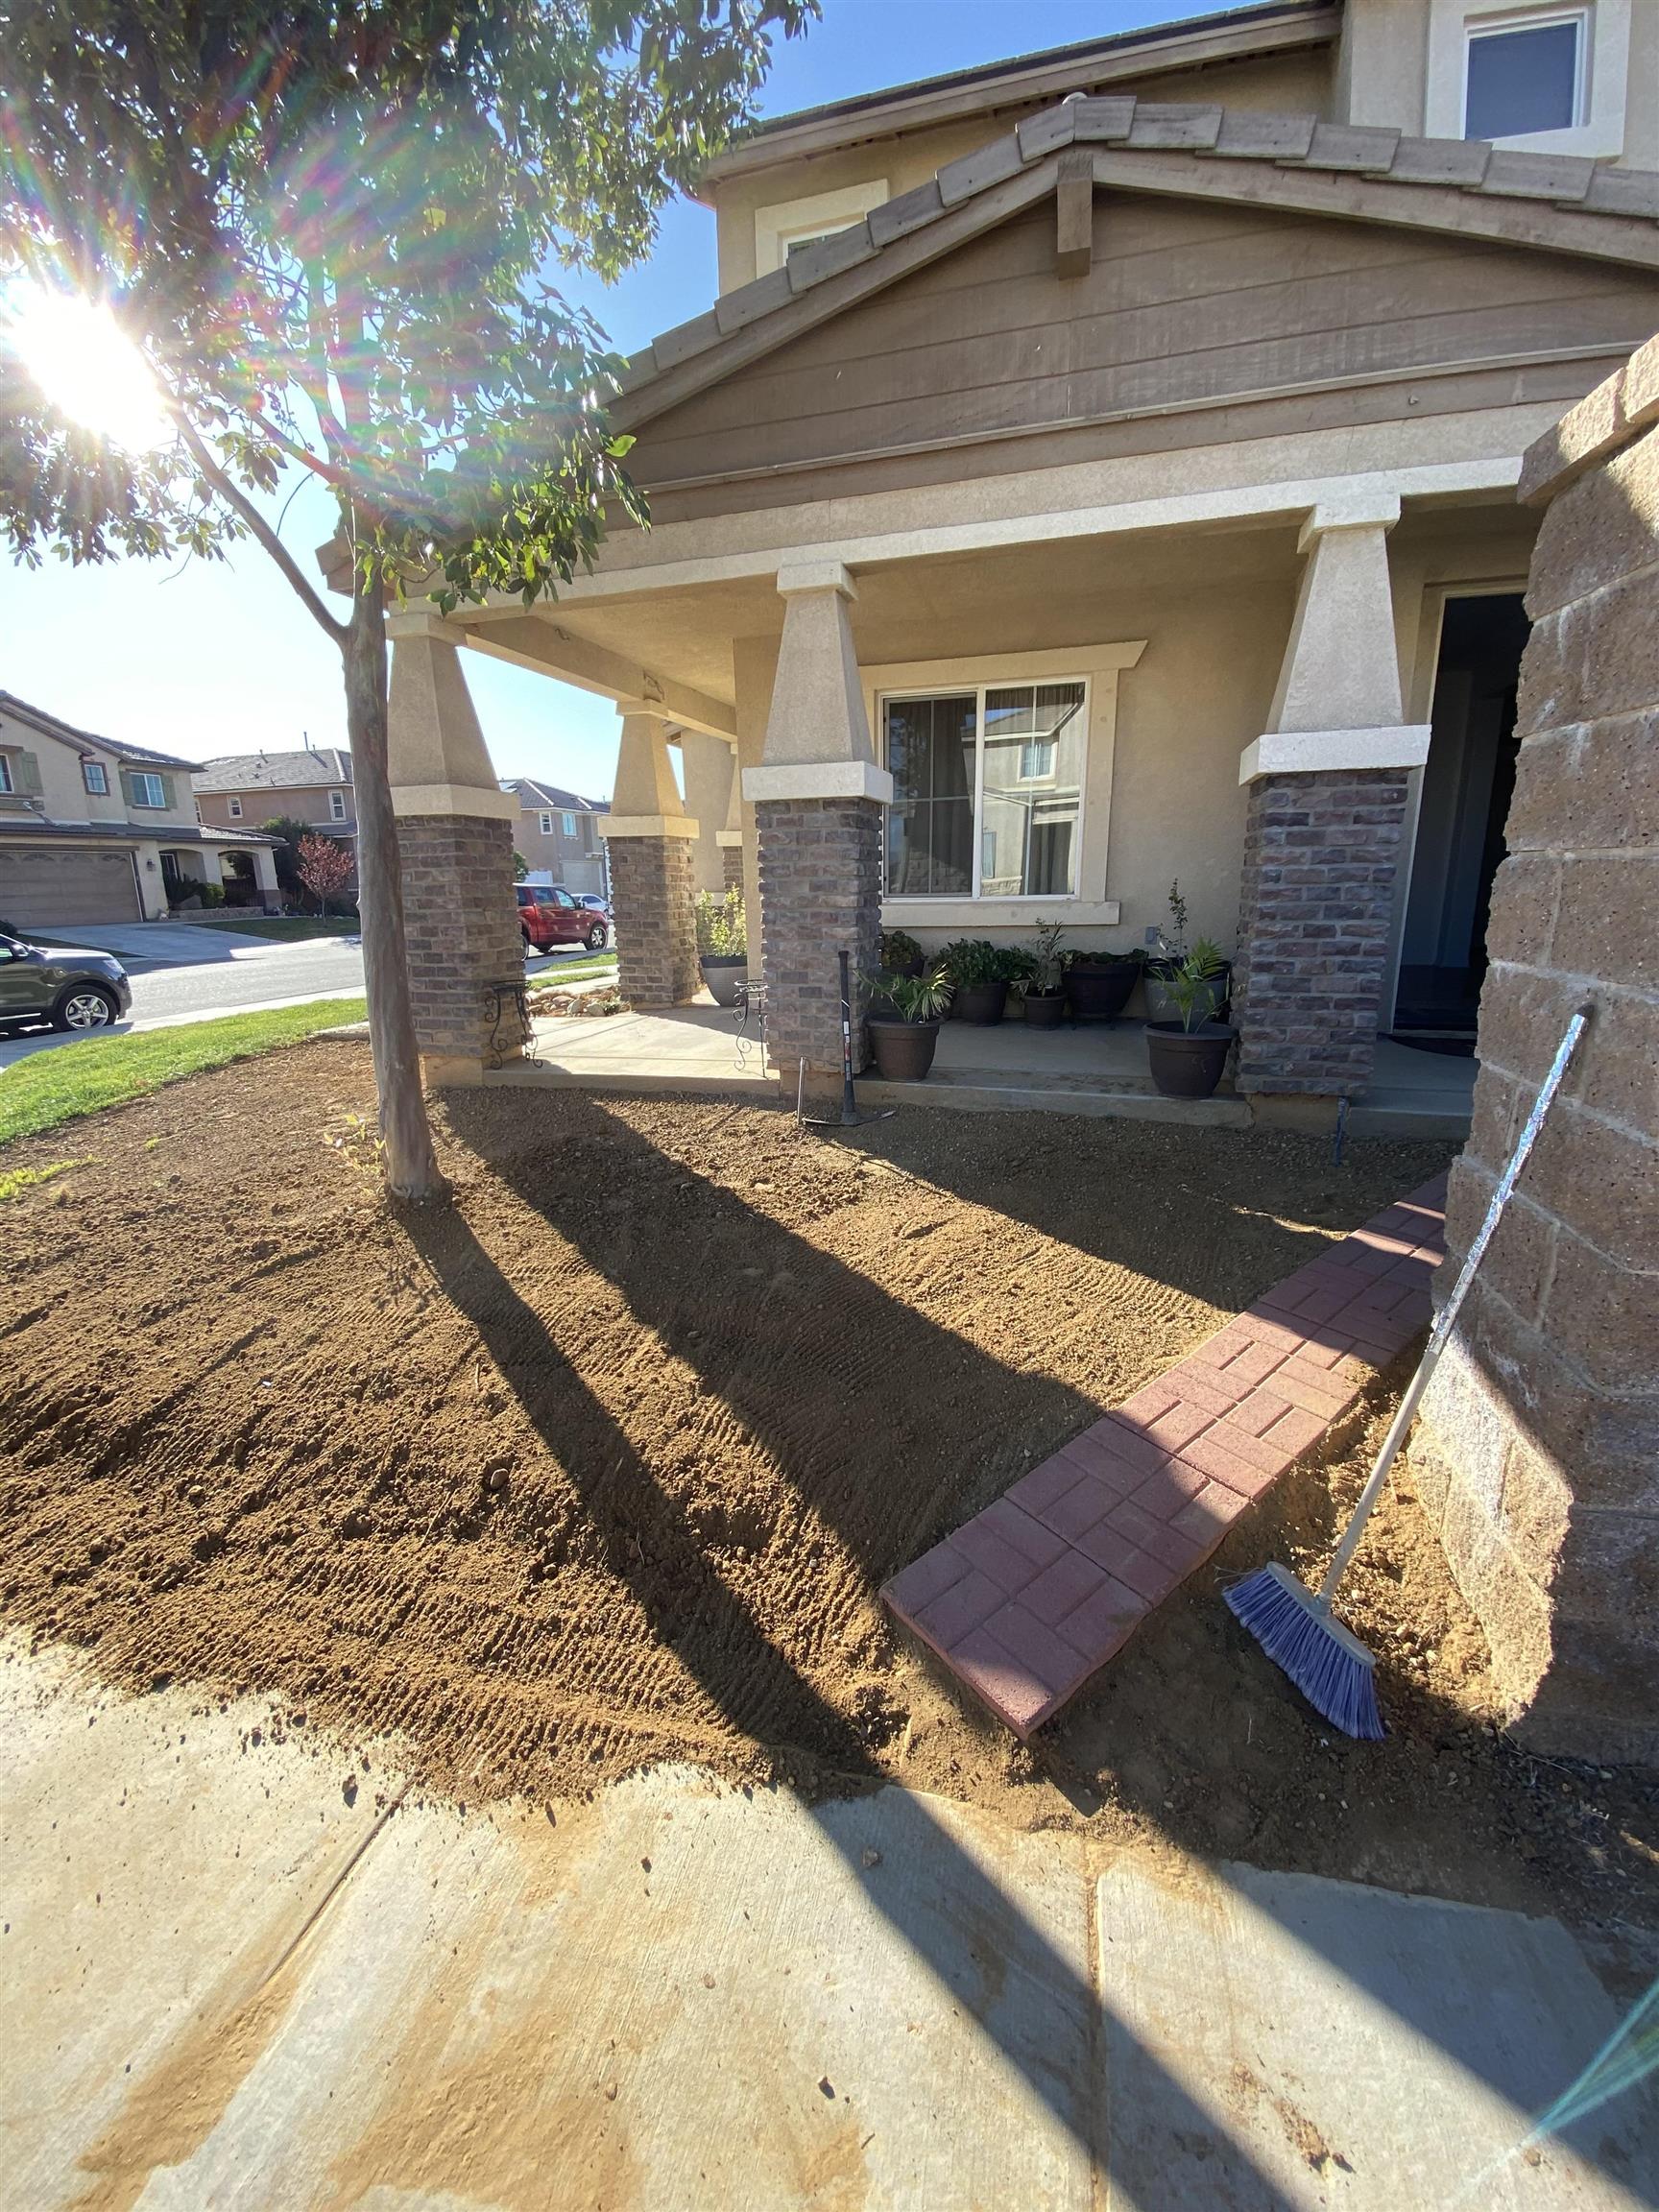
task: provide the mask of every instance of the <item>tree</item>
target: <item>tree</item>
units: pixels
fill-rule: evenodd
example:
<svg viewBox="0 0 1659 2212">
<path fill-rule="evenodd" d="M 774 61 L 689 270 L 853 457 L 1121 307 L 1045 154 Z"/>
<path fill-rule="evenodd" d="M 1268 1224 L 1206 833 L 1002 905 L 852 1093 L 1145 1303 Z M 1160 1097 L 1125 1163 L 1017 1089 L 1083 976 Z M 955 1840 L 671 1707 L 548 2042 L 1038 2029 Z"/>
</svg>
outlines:
<svg viewBox="0 0 1659 2212">
<path fill-rule="evenodd" d="M 260 831 L 282 840 L 273 850 L 273 862 L 279 888 L 290 897 L 297 897 L 302 888 L 299 860 L 300 843 L 309 832 L 309 826 L 297 818 L 280 816 L 268 819 L 258 825 Z"/>
<path fill-rule="evenodd" d="M 515 883 L 525 881 L 529 872 L 526 857 L 515 848 L 512 856 Z"/>
<path fill-rule="evenodd" d="M 318 902 L 319 915 L 326 914 L 328 899 L 340 896 L 350 882 L 356 871 L 350 852 L 344 844 L 328 837 L 307 832 L 300 840 L 298 871 L 301 881 Z"/>
<path fill-rule="evenodd" d="M 620 366 L 595 324 L 545 279 L 560 263 L 611 276 L 649 246 L 661 206 L 751 113 L 776 31 L 800 33 L 817 0 L 304 0 L 275 13 L 259 0 L 14 0 L 0 15 L 0 278 L 30 278 L 29 314 L 14 319 L 0 407 L 0 519 L 19 559 L 216 556 L 240 536 L 260 543 L 340 653 L 357 796 L 366 980 L 389 1186 L 419 1198 L 442 1189 L 420 1089 L 386 757 L 387 595 L 422 589 L 444 610 L 504 590 L 531 603 L 592 559 L 610 508 L 645 519 L 604 412 Z M 156 440 L 99 436 L 110 397 L 75 422 L 17 369 L 47 349 L 29 338 L 76 302 L 135 346 L 160 397 Z M 283 541 L 271 509 L 278 490 L 309 475 L 334 504 L 348 616 L 338 617 Z"/>
</svg>

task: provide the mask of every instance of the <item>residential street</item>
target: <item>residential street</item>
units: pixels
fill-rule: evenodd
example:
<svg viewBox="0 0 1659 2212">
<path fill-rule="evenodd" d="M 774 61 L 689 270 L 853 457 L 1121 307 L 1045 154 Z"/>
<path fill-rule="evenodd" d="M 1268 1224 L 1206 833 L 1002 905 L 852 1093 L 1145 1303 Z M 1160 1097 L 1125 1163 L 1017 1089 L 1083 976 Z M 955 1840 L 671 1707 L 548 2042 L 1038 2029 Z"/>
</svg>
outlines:
<svg viewBox="0 0 1659 2212">
<path fill-rule="evenodd" d="M 132 1016 L 113 1032 L 360 992 L 363 988 L 363 954 L 357 937 L 283 943 L 205 928 L 185 923 L 56 928 L 48 934 L 56 944 L 75 944 L 114 953 L 128 970 L 132 989 Z M 35 1052 L 81 1041 L 56 1032 L 36 1031 L 21 1037 L 0 1039 L 0 1069 Z M 531 974 L 546 973 L 581 948 L 532 956 Z"/>
</svg>

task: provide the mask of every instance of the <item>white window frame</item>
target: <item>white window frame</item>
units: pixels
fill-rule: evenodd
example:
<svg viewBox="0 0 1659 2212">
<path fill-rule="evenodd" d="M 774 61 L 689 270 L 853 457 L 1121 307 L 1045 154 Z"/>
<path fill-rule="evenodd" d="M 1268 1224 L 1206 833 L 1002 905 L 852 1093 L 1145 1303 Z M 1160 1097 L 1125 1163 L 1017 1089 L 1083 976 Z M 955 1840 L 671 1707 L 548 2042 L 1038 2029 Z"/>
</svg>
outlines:
<svg viewBox="0 0 1659 2212">
<path fill-rule="evenodd" d="M 228 816 L 233 820 L 241 820 L 243 816 L 243 806 L 239 798 L 232 796 L 228 799 Z"/>
<path fill-rule="evenodd" d="M 561 812 L 561 831 L 565 837 L 573 841 L 577 834 L 575 814 L 567 809 Z"/>
<path fill-rule="evenodd" d="M 84 787 L 88 796 L 109 796 L 108 767 L 103 762 L 84 757 L 82 764 Z M 102 781 L 95 784 L 92 780 L 95 774 Z"/>
<path fill-rule="evenodd" d="M 0 793 L 13 796 L 17 790 L 9 754 L 0 750 Z"/>
<path fill-rule="evenodd" d="M 887 180 L 878 179 L 865 183 L 848 186 L 755 210 L 756 276 L 769 275 L 786 264 L 789 248 L 853 227 L 890 197 Z"/>
<path fill-rule="evenodd" d="M 329 793 L 330 820 L 336 823 L 344 822 L 347 817 L 347 809 L 344 793 L 338 790 L 334 790 Z"/>
<path fill-rule="evenodd" d="M 927 697 L 1020 685 L 1084 682 L 1085 750 L 1077 831 L 1076 889 L 1070 894 L 1001 896 L 883 894 L 882 914 L 886 926 L 950 928 L 1027 925 L 1046 908 L 1063 912 L 1070 926 L 1112 926 L 1120 921 L 1120 902 L 1109 897 L 1109 832 L 1120 676 L 1139 662 L 1147 646 L 1144 638 L 1060 650 L 866 667 L 860 670 L 866 714 L 878 759 L 885 761 L 884 703 L 890 697 Z M 980 881 L 981 746 L 975 745 L 974 886 Z"/>
<path fill-rule="evenodd" d="M 551 811 L 541 811 L 539 816 L 539 833 L 544 836 L 551 836 L 553 832 L 553 820 Z"/>
<path fill-rule="evenodd" d="M 1466 17 L 1461 50 L 1462 75 L 1459 137 L 1466 136 L 1470 52 L 1477 40 L 1495 38 L 1521 32 L 1571 26 L 1575 34 L 1571 124 L 1546 132 L 1510 135 L 1556 140 L 1566 132 L 1580 129 L 1588 116 L 1591 34 L 1591 9 L 1587 6 L 1545 11 L 1527 10 L 1487 16 Z"/>
<path fill-rule="evenodd" d="M 1581 18 L 1577 122 L 1574 127 L 1506 136 L 1493 142 L 1505 149 L 1604 158 L 1620 156 L 1624 150 L 1626 93 L 1631 53 L 1631 0 L 1584 0 L 1577 6 L 1478 6 L 1467 0 L 1431 0 L 1424 131 L 1428 135 L 1463 139 L 1467 108 L 1468 47 L 1471 36 Z"/>
<path fill-rule="evenodd" d="M 148 810 L 165 810 L 166 803 L 164 779 L 157 773 L 134 768 L 129 771 L 132 787 L 132 804 Z M 146 795 L 153 789 L 155 797 Z"/>
</svg>

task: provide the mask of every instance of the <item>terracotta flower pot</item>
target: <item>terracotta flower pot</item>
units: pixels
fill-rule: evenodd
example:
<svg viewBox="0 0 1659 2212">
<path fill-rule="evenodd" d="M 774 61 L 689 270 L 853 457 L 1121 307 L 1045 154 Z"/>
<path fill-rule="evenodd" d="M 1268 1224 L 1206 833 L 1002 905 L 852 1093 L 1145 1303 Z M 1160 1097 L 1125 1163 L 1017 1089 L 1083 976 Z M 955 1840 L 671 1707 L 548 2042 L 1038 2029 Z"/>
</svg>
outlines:
<svg viewBox="0 0 1659 2212">
<path fill-rule="evenodd" d="M 746 955 L 716 955 L 704 953 L 698 956 L 703 980 L 719 1007 L 735 1006 L 739 986 L 747 975 L 748 963 Z"/>
<path fill-rule="evenodd" d="M 1150 1070 L 1157 1091 L 1169 1097 L 1207 1098 L 1213 1095 L 1220 1080 L 1238 1030 L 1230 1024 L 1204 1022 L 1189 1032 L 1179 1022 L 1146 1023 L 1145 1030 Z"/>
<path fill-rule="evenodd" d="M 913 1022 L 872 1016 L 866 1023 L 879 1077 L 888 1081 L 921 1081 L 926 1077 L 934 1060 L 940 1024 L 936 1020 Z"/>
<path fill-rule="evenodd" d="M 1125 959 L 1106 958 L 1073 960 L 1067 970 L 1066 988 L 1075 1018 L 1080 1022 L 1116 1020 L 1121 1013 L 1142 972 L 1141 962 Z"/>
</svg>

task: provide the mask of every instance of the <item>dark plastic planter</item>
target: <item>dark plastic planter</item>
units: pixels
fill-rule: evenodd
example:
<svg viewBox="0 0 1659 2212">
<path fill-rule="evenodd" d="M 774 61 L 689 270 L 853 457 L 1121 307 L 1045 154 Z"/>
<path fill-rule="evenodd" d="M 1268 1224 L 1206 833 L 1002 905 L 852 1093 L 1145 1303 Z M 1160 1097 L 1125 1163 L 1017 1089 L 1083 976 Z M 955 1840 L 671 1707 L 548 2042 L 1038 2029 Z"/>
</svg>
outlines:
<svg viewBox="0 0 1659 2212">
<path fill-rule="evenodd" d="M 1061 990 L 1050 993 L 1025 992 L 1023 999 L 1023 1013 L 1026 1025 L 1041 1028 L 1054 1028 L 1061 1024 L 1066 1002 L 1065 992 Z"/>
<path fill-rule="evenodd" d="M 1168 993 L 1167 980 L 1171 971 L 1162 964 L 1148 964 L 1145 974 L 1145 997 L 1146 1018 L 1149 1022 L 1180 1022 L 1181 1010 Z M 1231 966 L 1228 962 L 1208 981 L 1209 1002 L 1206 1019 L 1218 1020 L 1230 994 Z"/>
<path fill-rule="evenodd" d="M 1066 990 L 1078 1022 L 1110 1021 L 1119 1017 L 1142 970 L 1140 961 L 1114 959 L 1110 960 L 1074 960 L 1067 970 Z"/>
<path fill-rule="evenodd" d="M 866 1023 L 879 1077 L 888 1081 L 921 1081 L 928 1075 L 935 1054 L 939 1030 L 937 1020 L 913 1022 L 872 1016 Z"/>
<path fill-rule="evenodd" d="M 1217 1089 L 1237 1030 L 1233 1025 L 1207 1022 L 1187 1032 L 1179 1022 L 1148 1022 L 1145 1027 L 1150 1070 L 1157 1090 L 1165 1096 L 1206 1099 Z"/>
<path fill-rule="evenodd" d="M 957 986 L 951 1004 L 951 1012 L 957 1020 L 980 1025 L 998 1024 L 1004 1019 L 1008 987 L 1006 981 L 999 980 L 981 986 Z"/>
<path fill-rule="evenodd" d="M 746 955 L 723 955 L 701 954 L 698 959 L 703 979 L 718 1006 L 731 1007 L 736 1004 L 738 990 L 747 974 L 748 963 Z"/>
</svg>

